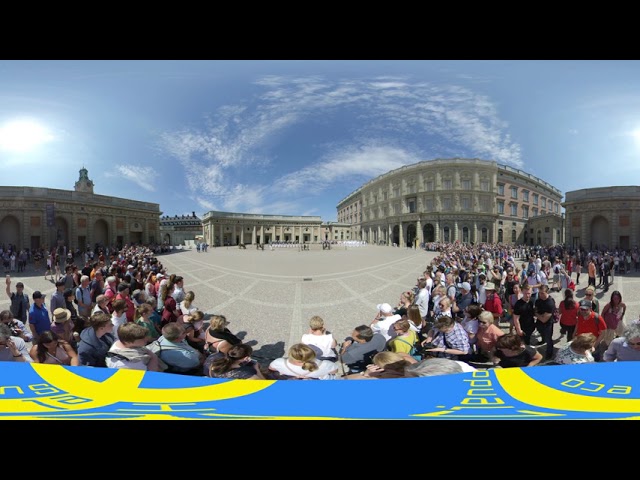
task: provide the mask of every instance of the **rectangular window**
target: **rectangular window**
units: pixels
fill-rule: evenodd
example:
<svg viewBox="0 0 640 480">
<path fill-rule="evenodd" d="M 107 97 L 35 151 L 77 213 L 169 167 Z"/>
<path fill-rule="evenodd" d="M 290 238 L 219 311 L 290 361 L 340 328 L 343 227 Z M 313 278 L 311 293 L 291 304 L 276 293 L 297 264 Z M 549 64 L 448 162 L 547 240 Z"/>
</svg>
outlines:
<svg viewBox="0 0 640 480">
<path fill-rule="evenodd" d="M 511 197 L 515 199 L 519 198 L 518 197 L 518 188 L 514 186 L 512 186 L 511 189 Z"/>
<path fill-rule="evenodd" d="M 386 201 L 388 198 L 388 192 L 384 191 L 382 194 L 383 201 Z"/>
<path fill-rule="evenodd" d="M 523 206 L 523 218 L 526 219 L 529 217 L 529 207 L 527 206 Z"/>
<path fill-rule="evenodd" d="M 482 212 L 488 212 L 490 208 L 490 199 L 486 197 L 482 197 L 480 200 L 480 208 Z"/>
<path fill-rule="evenodd" d="M 31 222 L 30 222 L 32 227 L 39 227 L 41 224 L 41 217 L 37 216 L 32 216 L 31 218 Z"/>
<path fill-rule="evenodd" d="M 541 206 L 543 209 L 546 208 L 546 199 L 547 198 L 543 197 L 541 199 Z"/>
<path fill-rule="evenodd" d="M 529 201 L 529 191 L 525 190 L 523 192 L 523 200 L 527 202 Z"/>
<path fill-rule="evenodd" d="M 446 190 L 451 190 L 452 188 L 452 180 L 450 179 L 445 179 L 447 180 L 443 180 L 443 189 Z"/>
<path fill-rule="evenodd" d="M 429 198 L 425 199 L 425 210 L 428 212 L 430 212 L 434 210 L 434 201 L 432 198 Z"/>
<path fill-rule="evenodd" d="M 451 198 L 446 197 L 442 199 L 442 209 L 446 211 L 451 210 L 452 203 L 451 202 Z"/>
<path fill-rule="evenodd" d="M 409 214 L 410 213 L 416 213 L 416 201 L 415 199 L 411 199 L 407 201 L 407 206 Z"/>
<path fill-rule="evenodd" d="M 533 194 L 533 203 L 534 205 L 538 205 L 538 201 L 539 195 L 537 194 Z"/>
<path fill-rule="evenodd" d="M 504 195 L 504 184 L 498 184 L 498 195 Z"/>
<path fill-rule="evenodd" d="M 416 190 L 415 184 L 412 184 L 408 185 L 408 192 L 409 194 L 413 194 L 417 191 Z"/>
<path fill-rule="evenodd" d="M 504 214 L 504 201 L 498 201 L 497 204 L 498 214 Z"/>
<path fill-rule="evenodd" d="M 480 184 L 482 192 L 483 191 L 488 192 L 489 190 L 489 181 L 487 180 L 482 180 Z"/>
<path fill-rule="evenodd" d="M 550 227 L 545 227 L 545 233 L 549 233 L 550 231 Z"/>
<path fill-rule="evenodd" d="M 538 215 L 538 208 L 534 208 L 532 209 L 533 217 L 537 217 Z"/>
<path fill-rule="evenodd" d="M 471 198 L 469 197 L 462 197 L 461 200 L 461 207 L 463 211 L 470 211 L 471 209 Z"/>
<path fill-rule="evenodd" d="M 513 216 L 517 216 L 517 204 L 510 204 L 510 215 Z"/>
<path fill-rule="evenodd" d="M 555 213 L 559 213 L 559 205 L 557 202 L 554 207 L 554 209 Z"/>
<path fill-rule="evenodd" d="M 371 203 L 377 203 L 378 199 L 378 198 L 377 194 L 373 196 L 373 202 Z"/>
<path fill-rule="evenodd" d="M 462 180 L 461 185 L 463 190 L 471 190 L 471 180 L 465 179 L 466 180 Z"/>
<path fill-rule="evenodd" d="M 434 182 L 430 180 L 429 181 L 425 181 L 425 190 L 428 191 L 433 191 L 434 189 Z"/>
<path fill-rule="evenodd" d="M 398 198 L 400 195 L 400 188 L 398 187 L 394 187 L 393 192 L 394 198 Z"/>
</svg>

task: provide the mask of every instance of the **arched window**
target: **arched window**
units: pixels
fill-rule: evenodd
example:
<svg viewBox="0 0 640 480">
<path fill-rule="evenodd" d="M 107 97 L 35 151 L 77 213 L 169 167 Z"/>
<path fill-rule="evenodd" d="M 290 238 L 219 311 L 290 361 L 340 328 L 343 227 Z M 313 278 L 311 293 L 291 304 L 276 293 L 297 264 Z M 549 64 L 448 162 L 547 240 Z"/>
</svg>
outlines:
<svg viewBox="0 0 640 480">
<path fill-rule="evenodd" d="M 516 230 L 512 230 L 511 242 L 514 243 L 516 243 L 517 237 Z"/>
<path fill-rule="evenodd" d="M 503 231 L 504 230 L 500 229 L 498 231 L 498 241 L 499 243 L 503 242 Z"/>
</svg>

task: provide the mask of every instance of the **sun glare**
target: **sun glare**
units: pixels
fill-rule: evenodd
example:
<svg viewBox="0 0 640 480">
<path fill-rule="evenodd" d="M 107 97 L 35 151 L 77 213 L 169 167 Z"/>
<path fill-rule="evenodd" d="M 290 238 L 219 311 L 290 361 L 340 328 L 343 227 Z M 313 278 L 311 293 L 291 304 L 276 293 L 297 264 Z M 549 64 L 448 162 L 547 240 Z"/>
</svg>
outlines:
<svg viewBox="0 0 640 480">
<path fill-rule="evenodd" d="M 15 152 L 27 152 L 53 139 L 52 134 L 43 125 L 31 120 L 16 120 L 4 124 L 0 126 L 0 150 Z"/>
</svg>

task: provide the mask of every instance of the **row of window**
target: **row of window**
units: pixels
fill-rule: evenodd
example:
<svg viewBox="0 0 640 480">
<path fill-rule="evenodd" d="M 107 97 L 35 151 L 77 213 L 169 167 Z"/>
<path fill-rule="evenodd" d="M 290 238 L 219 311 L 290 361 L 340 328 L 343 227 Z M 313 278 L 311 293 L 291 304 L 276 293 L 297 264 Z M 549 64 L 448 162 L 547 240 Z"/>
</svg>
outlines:
<svg viewBox="0 0 640 480">
<path fill-rule="evenodd" d="M 540 204 L 543 209 L 547 208 L 547 197 L 540 197 L 538 193 L 532 194 L 533 205 L 538 205 Z M 510 186 L 511 194 L 511 199 L 518 199 L 518 186 Z M 559 208 L 558 203 L 555 203 L 551 200 L 548 201 L 549 206 L 548 209 L 553 210 L 558 214 Z M 505 184 L 498 184 L 498 195 L 505 196 Z M 530 192 L 527 190 L 522 190 L 523 197 L 522 201 L 529 202 L 529 198 Z"/>
<path fill-rule="evenodd" d="M 509 208 L 509 215 L 516 217 L 518 216 L 518 203 L 510 203 Z M 498 200 L 497 203 L 497 214 L 505 214 L 505 202 Z M 523 204 L 522 209 L 522 218 L 529 219 L 529 206 Z M 531 209 L 533 218 L 539 215 L 539 208 L 535 207 Z M 556 203 L 556 208 L 555 212 L 558 213 L 558 206 Z M 541 212 L 542 215 L 545 212 Z"/>
</svg>

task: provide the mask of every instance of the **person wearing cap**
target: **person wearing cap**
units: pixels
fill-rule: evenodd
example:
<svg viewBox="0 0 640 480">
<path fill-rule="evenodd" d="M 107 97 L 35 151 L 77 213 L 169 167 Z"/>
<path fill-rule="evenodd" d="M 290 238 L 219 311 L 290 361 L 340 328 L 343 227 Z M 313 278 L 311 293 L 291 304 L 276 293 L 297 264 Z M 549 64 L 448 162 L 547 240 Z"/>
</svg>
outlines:
<svg viewBox="0 0 640 480">
<path fill-rule="evenodd" d="M 584 333 L 592 333 L 596 338 L 594 357 L 597 361 L 600 360 L 602 352 L 600 344 L 603 339 L 607 328 L 606 323 L 600 315 L 592 310 L 592 302 L 586 299 L 580 300 L 575 333 L 576 336 Z"/>
<path fill-rule="evenodd" d="M 11 284 L 11 280 L 10 276 L 6 276 L 6 293 L 11 302 L 10 306 L 10 310 L 14 318 L 24 323 L 27 322 L 27 316 L 30 306 L 28 295 L 24 294 L 24 285 L 21 281 L 16 283 L 16 292 L 11 292 L 10 288 Z"/>
<path fill-rule="evenodd" d="M 33 342 L 37 342 L 38 336 L 42 333 L 49 330 L 51 325 L 48 312 L 44 300 L 44 295 L 39 291 L 34 291 L 32 295 L 33 303 L 29 310 L 29 324 L 33 337 Z"/>
<path fill-rule="evenodd" d="M 492 282 L 488 282 L 485 286 L 486 296 L 486 300 L 484 304 L 484 309 L 487 311 L 492 313 L 495 322 L 498 323 L 500 318 L 503 314 L 502 302 L 499 296 L 496 291 L 496 285 Z"/>
<path fill-rule="evenodd" d="M 394 315 L 392 306 L 388 303 L 385 303 L 377 305 L 378 314 L 374 319 L 370 326 L 374 333 L 379 333 L 383 335 L 387 341 L 395 336 L 395 332 L 393 328 L 393 325 L 396 321 L 401 319 L 401 315 Z"/>
<path fill-rule="evenodd" d="M 59 308 L 53 311 L 53 322 L 50 329 L 53 332 L 62 340 L 72 345 L 76 345 L 76 340 L 73 335 L 73 329 L 74 325 L 71 319 L 71 311 L 64 308 Z"/>
</svg>

